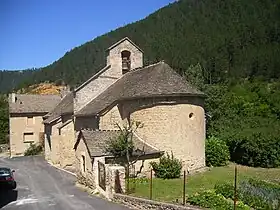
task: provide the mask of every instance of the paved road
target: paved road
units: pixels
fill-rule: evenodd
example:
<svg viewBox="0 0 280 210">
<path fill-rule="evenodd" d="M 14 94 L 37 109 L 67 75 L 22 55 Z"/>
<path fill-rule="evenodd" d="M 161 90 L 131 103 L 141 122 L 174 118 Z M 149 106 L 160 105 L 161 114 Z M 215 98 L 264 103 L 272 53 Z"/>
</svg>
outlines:
<svg viewBox="0 0 280 210">
<path fill-rule="evenodd" d="M 44 161 L 42 157 L 24 157 L 9 159 L 10 158 L 0 158 L 0 166 L 6 166 L 15 169 L 15 178 L 18 184 L 17 190 L 8 192 L 0 192 L 0 208 L 6 209 L 27 210 L 112 210 L 129 210 L 127 208 L 117 204 L 109 202 L 100 198 L 91 196 L 75 187 L 74 187 L 75 177 L 58 169 L 54 168 Z"/>
</svg>

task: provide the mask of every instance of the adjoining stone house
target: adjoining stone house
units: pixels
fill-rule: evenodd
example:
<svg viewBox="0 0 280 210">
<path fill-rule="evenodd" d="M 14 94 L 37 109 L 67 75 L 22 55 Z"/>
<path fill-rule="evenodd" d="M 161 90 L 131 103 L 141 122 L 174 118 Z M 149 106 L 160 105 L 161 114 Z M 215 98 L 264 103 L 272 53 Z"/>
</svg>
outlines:
<svg viewBox="0 0 280 210">
<path fill-rule="evenodd" d="M 98 189 L 98 190 L 103 192 L 106 191 L 106 184 L 104 183 L 103 189 L 99 186 L 101 176 L 97 176 L 100 170 L 99 164 L 102 163 L 104 165 L 104 169 L 108 172 L 108 165 L 118 163 L 121 161 L 115 161 L 115 157 L 110 154 L 106 153 L 104 150 L 107 141 L 115 139 L 122 133 L 117 130 L 105 130 L 107 131 L 99 130 L 81 130 L 78 135 L 74 148 L 76 152 L 76 157 L 79 165 L 76 166 L 79 172 L 87 179 L 87 183 Z M 134 134 L 132 140 L 134 144 L 134 149 L 130 158 L 130 161 L 137 161 L 142 162 L 146 160 L 158 158 L 164 153 L 153 146 L 147 144 L 135 135 Z M 141 173 L 141 169 L 139 166 L 138 171 L 131 171 L 135 174 Z M 136 170 L 135 168 L 131 168 L 132 170 Z M 122 162 L 127 160 L 125 158 Z"/>
<path fill-rule="evenodd" d="M 29 148 L 31 143 L 38 143 L 44 140 L 44 127 L 42 123 L 44 114 L 45 115 L 54 107 L 59 103 L 60 99 L 60 95 L 40 95 L 24 94 L 20 94 L 11 93 L 9 96 L 9 116 L 10 152 L 10 157 L 20 156 L 24 155 L 24 152 Z"/>
<path fill-rule="evenodd" d="M 143 161 L 138 161 L 135 168 L 136 172 L 142 167 L 144 172 L 149 169 L 151 160 L 157 161 L 162 152 L 173 152 L 174 156 L 182 160 L 183 168 L 191 171 L 205 167 L 205 131 L 204 94 L 192 86 L 166 63 L 160 62 L 143 68 L 143 51 L 128 38 L 124 38 L 112 46 L 107 51 L 107 62 L 105 67 L 68 95 L 69 101 L 64 98 L 58 106 L 59 111 L 50 113 L 44 125 L 51 125 L 52 129 L 48 128 L 52 148 L 61 140 L 54 140 L 59 135 L 55 126 L 59 127 L 68 122 L 73 132 L 69 138 L 65 139 L 63 145 L 67 147 L 67 151 L 72 151 L 75 157 L 71 156 L 71 161 L 77 172 L 81 172 L 87 176 L 91 176 L 96 181 L 96 164 L 111 159 L 104 151 L 104 140 L 118 135 L 116 123 L 121 126 L 134 121 L 140 121 L 144 126 L 134 133 L 136 145 L 145 145 L 141 147 L 136 146 L 136 150 L 143 154 Z M 56 156 L 59 163 L 65 155 L 60 146 L 56 146 L 58 149 L 51 149 L 46 157 Z M 64 113 L 64 103 L 68 104 L 73 110 Z M 70 96 L 73 97 L 73 103 L 70 102 Z M 57 151 L 61 155 L 53 155 Z"/>
<path fill-rule="evenodd" d="M 60 165 L 61 167 L 71 171 L 75 171 L 75 165 L 74 167 L 75 157 L 75 153 L 74 149 L 75 139 L 74 125 L 73 116 L 73 93 L 69 91 L 64 93 L 65 94 L 59 104 L 44 117 L 47 118 L 43 121 L 45 130 L 45 159 L 50 162 L 56 165 Z"/>
</svg>

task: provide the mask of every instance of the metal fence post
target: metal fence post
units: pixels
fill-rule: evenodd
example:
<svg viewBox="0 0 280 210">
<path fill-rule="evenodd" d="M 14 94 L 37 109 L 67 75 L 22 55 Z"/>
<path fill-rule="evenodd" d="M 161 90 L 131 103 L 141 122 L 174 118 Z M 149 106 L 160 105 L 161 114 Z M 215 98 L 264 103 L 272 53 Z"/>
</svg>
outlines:
<svg viewBox="0 0 280 210">
<path fill-rule="evenodd" d="M 153 177 L 152 176 L 152 171 L 153 171 L 151 168 L 150 175 L 150 200 L 152 200 L 152 181 Z"/>
<path fill-rule="evenodd" d="M 236 210 L 237 196 L 237 167 L 235 164 L 235 172 L 234 187 L 234 210 Z"/>
<path fill-rule="evenodd" d="M 183 205 L 185 205 L 185 197 L 186 183 L 186 172 L 184 169 L 183 180 Z"/>
</svg>

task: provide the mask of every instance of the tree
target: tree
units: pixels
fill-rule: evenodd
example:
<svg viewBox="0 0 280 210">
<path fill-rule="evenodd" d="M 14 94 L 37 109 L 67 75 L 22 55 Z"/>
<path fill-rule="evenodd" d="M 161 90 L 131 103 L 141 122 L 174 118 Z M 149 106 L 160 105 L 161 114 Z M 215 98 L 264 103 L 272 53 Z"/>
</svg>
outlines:
<svg viewBox="0 0 280 210">
<path fill-rule="evenodd" d="M 124 165 L 126 173 L 127 183 L 127 188 L 129 192 L 129 170 L 130 166 L 131 166 L 139 160 L 139 157 L 145 154 L 145 149 L 143 145 L 143 147 L 142 154 L 134 155 L 135 148 L 133 140 L 134 132 L 139 128 L 144 127 L 142 126 L 144 125 L 139 122 L 131 122 L 127 125 L 125 125 L 121 127 L 119 124 L 116 124 L 120 131 L 120 135 L 114 138 L 112 138 L 107 141 L 105 145 L 105 152 L 106 152 L 114 156 L 115 158 L 119 163 Z M 143 163 L 142 166 L 139 173 L 140 173 L 143 166 Z"/>
<path fill-rule="evenodd" d="M 5 96 L 1 96 L 0 94 L 0 144 L 4 143 L 8 143 L 8 139 L 7 137 L 9 129 L 9 122 L 8 105 L 7 100 Z"/>
<path fill-rule="evenodd" d="M 188 82 L 189 82 L 195 87 L 201 90 L 204 86 L 204 80 L 203 71 L 201 66 L 199 63 L 195 65 L 190 65 L 190 67 L 186 70 L 185 74 L 185 78 L 186 76 Z"/>
</svg>

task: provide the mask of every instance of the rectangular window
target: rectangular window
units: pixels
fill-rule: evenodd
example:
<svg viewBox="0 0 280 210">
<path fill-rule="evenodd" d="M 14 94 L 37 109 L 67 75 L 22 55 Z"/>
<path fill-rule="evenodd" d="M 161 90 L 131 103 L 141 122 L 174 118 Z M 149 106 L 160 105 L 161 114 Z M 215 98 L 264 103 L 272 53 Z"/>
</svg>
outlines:
<svg viewBox="0 0 280 210">
<path fill-rule="evenodd" d="M 31 133 L 24 133 L 24 134 L 23 138 L 24 142 L 34 142 L 34 133 L 30 132 Z"/>
<path fill-rule="evenodd" d="M 33 117 L 31 116 L 32 117 L 28 116 L 27 119 L 27 125 L 33 125 L 34 124 Z"/>
</svg>

